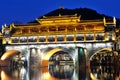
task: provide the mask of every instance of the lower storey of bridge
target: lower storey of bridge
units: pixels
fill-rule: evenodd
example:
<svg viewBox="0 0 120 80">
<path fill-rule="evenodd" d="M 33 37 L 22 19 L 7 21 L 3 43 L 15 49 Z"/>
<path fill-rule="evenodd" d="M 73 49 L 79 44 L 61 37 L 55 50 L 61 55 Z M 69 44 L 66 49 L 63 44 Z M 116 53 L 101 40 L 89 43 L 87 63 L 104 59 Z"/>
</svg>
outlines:
<svg viewBox="0 0 120 80">
<path fill-rule="evenodd" d="M 111 52 L 112 54 L 112 49 L 111 49 L 113 45 L 110 44 L 112 43 L 92 43 L 92 44 L 87 43 L 85 44 L 66 44 L 50 45 L 23 45 L 25 46 L 21 45 L 17 46 L 18 45 L 10 46 L 11 45 L 6 46 L 6 51 L 1 58 L 1 62 L 7 62 L 8 63 L 13 65 L 11 66 L 20 65 L 18 66 L 22 65 L 26 65 L 32 67 L 45 67 L 51 65 L 67 65 L 65 64 L 77 66 L 80 65 L 85 65 L 90 61 L 88 60 L 92 60 L 97 54 L 103 54 L 107 55 L 106 54 Z M 7 66 L 9 65 L 5 65 L 3 66 Z M 3 63 L 0 63 L 0 64 L 1 65 Z"/>
</svg>

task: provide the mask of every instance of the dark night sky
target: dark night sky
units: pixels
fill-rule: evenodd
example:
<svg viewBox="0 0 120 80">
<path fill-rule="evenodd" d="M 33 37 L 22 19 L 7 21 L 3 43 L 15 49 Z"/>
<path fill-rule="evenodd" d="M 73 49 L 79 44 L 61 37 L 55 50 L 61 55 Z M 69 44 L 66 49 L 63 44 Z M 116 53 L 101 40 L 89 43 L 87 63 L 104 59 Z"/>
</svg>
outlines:
<svg viewBox="0 0 120 80">
<path fill-rule="evenodd" d="M 39 17 L 53 10 L 57 9 L 61 6 L 64 6 L 64 8 L 72 9 L 79 8 L 89 8 L 95 10 L 99 13 L 101 14 L 105 14 L 109 16 L 114 16 L 118 18 L 120 18 L 120 0 L 0 0 L 0 28 L 1 26 L 1 25 L 5 24 L 9 24 L 13 22 L 18 21 L 22 23 L 28 22 L 34 20 Z"/>
</svg>

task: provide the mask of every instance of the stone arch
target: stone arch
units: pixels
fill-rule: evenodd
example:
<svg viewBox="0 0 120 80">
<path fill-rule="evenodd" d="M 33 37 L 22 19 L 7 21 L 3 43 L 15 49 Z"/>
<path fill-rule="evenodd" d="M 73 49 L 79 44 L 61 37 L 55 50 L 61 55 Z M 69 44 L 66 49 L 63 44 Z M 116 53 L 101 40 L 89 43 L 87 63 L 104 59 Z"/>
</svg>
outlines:
<svg viewBox="0 0 120 80">
<path fill-rule="evenodd" d="M 16 50 L 10 50 L 6 51 L 1 57 L 1 60 L 5 60 L 16 54 L 20 53 L 20 51 Z"/>
<path fill-rule="evenodd" d="M 103 48 L 103 49 L 96 51 L 90 58 L 91 61 L 93 57 L 97 54 L 103 51 L 106 51 L 111 52 L 113 50 L 110 48 Z"/>
<path fill-rule="evenodd" d="M 59 51 L 61 51 L 63 50 L 59 48 L 55 48 L 47 52 L 45 56 L 44 55 L 43 60 L 49 60 L 51 56 L 55 53 Z"/>
<path fill-rule="evenodd" d="M 68 50 L 70 50 L 70 49 L 62 47 L 63 48 L 54 48 L 46 52 L 43 58 L 42 59 L 42 66 L 48 66 L 48 63 L 51 56 L 58 52 L 65 52 L 70 53 L 70 56 L 73 57 L 72 54 L 72 52 Z"/>
<path fill-rule="evenodd" d="M 107 56 L 113 54 L 112 49 L 110 48 L 104 48 L 102 49 L 101 49 L 97 51 L 96 52 L 96 53 L 91 56 L 90 59 L 90 77 L 93 79 L 98 80 L 100 79 L 93 74 L 96 73 L 96 69 L 98 72 L 104 70 L 104 69 L 103 65 L 104 66 L 108 66 L 109 60 L 105 58 L 105 56 L 109 57 Z M 98 66 L 96 67 L 101 66 L 103 67 L 100 68 L 98 69 L 97 67 L 95 70 L 94 66 Z M 110 59 L 110 61 L 111 61 L 111 60 Z M 99 73 L 99 75 L 100 75 L 100 74 Z"/>
</svg>

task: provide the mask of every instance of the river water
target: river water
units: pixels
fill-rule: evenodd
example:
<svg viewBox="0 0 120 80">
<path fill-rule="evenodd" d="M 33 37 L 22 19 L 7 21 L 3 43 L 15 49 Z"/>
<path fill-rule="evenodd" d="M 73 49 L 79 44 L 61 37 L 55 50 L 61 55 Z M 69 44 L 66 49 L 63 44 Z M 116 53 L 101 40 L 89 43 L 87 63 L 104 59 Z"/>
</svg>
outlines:
<svg viewBox="0 0 120 80">
<path fill-rule="evenodd" d="M 15 68 L 1 67 L 0 70 L 0 78 L 1 78 L 0 80 L 120 80 L 120 69 L 119 69 L 115 66 L 114 65 L 106 66 L 96 66 L 92 65 L 90 69 L 88 67 L 84 68 L 80 67 L 75 67 L 72 65 L 49 65 L 49 67 L 45 67 L 41 68 L 37 67 L 27 68 L 20 66 L 22 67 Z"/>
</svg>

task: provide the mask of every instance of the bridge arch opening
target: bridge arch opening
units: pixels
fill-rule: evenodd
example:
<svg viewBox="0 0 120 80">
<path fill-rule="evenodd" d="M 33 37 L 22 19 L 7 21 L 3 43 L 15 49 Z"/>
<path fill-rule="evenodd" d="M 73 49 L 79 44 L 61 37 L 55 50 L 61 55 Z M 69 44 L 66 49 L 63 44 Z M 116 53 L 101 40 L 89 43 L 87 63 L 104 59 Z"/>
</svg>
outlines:
<svg viewBox="0 0 120 80">
<path fill-rule="evenodd" d="M 90 61 L 97 55 L 101 54 L 102 55 L 106 54 L 104 55 L 106 55 L 112 52 L 112 49 L 110 48 L 104 48 L 100 50 L 99 49 L 96 53 L 95 51 L 95 55 L 94 53 L 90 58 Z"/>
<path fill-rule="evenodd" d="M 92 77 L 98 79 L 100 78 L 98 77 L 102 74 L 99 74 L 99 72 L 103 72 L 107 71 L 107 70 L 112 68 L 114 60 L 114 56 L 113 52 L 111 48 L 104 48 L 98 51 L 90 57 L 90 69 L 91 73 L 90 71 L 91 79 Z"/>
<path fill-rule="evenodd" d="M 70 61 L 71 59 L 73 61 L 72 55 L 69 50 L 68 50 L 64 48 L 65 49 L 61 48 L 53 48 L 53 49 L 47 52 L 46 53 L 43 58 L 42 61 L 42 66 L 49 66 L 49 62 L 51 64 L 53 60 L 55 60 L 61 57 L 61 61 L 62 61 L 64 57 L 65 60 L 65 57 L 67 61 L 68 57 Z M 54 56 L 55 59 L 53 59 Z"/>
<path fill-rule="evenodd" d="M 54 77 L 58 79 L 62 79 L 71 78 L 72 75 L 73 77 L 74 69 L 74 62 L 72 58 L 72 57 L 69 52 L 61 51 L 59 51 L 55 53 L 50 57 L 49 62 L 48 66 L 49 65 L 48 67 L 50 74 Z"/>
<path fill-rule="evenodd" d="M 68 52 L 63 51 L 59 51 L 55 53 L 50 57 L 49 62 L 53 62 L 51 64 L 55 65 L 59 65 L 70 64 L 68 62 L 72 61 L 70 62 L 73 63 L 73 60 L 71 56 Z"/>
</svg>

